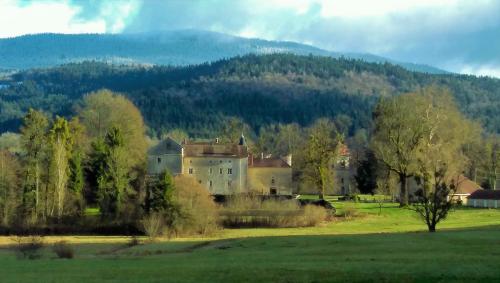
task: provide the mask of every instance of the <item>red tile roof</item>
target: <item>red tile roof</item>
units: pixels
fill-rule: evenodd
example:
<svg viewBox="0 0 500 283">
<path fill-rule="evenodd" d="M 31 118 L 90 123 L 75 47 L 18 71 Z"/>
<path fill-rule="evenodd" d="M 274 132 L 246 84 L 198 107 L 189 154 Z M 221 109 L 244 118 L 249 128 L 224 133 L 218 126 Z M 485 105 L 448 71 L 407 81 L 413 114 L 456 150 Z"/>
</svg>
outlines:
<svg viewBox="0 0 500 283">
<path fill-rule="evenodd" d="M 288 165 L 284 160 L 277 158 L 262 158 L 264 159 L 258 158 L 253 158 L 253 162 L 251 159 L 249 162 L 249 167 L 263 167 L 282 168 L 289 168 L 292 167 Z"/>
<path fill-rule="evenodd" d="M 458 178 L 458 182 L 457 183 L 458 187 L 456 192 L 454 193 L 457 194 L 471 194 L 476 191 L 482 189 L 479 185 L 466 177 L 462 175 L 461 174 Z"/>
<path fill-rule="evenodd" d="M 246 158 L 248 155 L 246 146 L 239 145 L 233 144 L 205 143 L 198 143 L 192 144 L 183 144 L 184 151 L 185 157 L 203 157 L 207 156 L 214 157 L 229 157 Z"/>
<path fill-rule="evenodd" d="M 340 144 L 339 151 L 339 155 L 342 156 L 348 156 L 350 154 L 347 145 L 343 144 Z"/>
</svg>

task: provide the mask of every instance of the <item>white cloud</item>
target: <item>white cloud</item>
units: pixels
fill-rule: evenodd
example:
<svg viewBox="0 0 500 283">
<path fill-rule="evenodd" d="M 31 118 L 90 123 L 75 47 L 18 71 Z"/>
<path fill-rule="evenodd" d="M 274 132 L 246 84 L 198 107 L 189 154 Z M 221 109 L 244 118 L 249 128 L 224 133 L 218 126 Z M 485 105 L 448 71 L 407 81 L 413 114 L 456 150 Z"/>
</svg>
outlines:
<svg viewBox="0 0 500 283">
<path fill-rule="evenodd" d="M 109 1 L 101 2 L 97 10 L 97 14 L 89 18 L 83 18 L 79 17 L 82 7 L 69 2 L 68 0 L 38 1 L 29 2 L 22 5 L 16 0 L 1 0 L 0 5 L 0 38 L 19 36 L 24 34 L 47 33 L 102 33 L 109 32 L 114 33 L 121 32 L 126 26 L 130 17 L 136 13 L 139 7 L 139 2 L 134 0 L 124 1 Z"/>
<path fill-rule="evenodd" d="M 470 66 L 464 66 L 460 69 L 459 73 L 466 74 L 470 74 L 480 76 L 484 76 L 500 78 L 500 68 L 499 66 L 491 65 L 483 65 L 481 66 L 474 66 L 476 67 Z"/>
</svg>

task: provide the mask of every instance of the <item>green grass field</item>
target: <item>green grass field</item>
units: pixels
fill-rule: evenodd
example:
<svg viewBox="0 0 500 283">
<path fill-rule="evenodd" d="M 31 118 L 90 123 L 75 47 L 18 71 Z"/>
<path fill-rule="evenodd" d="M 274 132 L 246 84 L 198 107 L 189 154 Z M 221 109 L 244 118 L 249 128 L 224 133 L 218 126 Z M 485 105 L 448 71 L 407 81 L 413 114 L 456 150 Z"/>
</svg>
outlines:
<svg viewBox="0 0 500 283">
<path fill-rule="evenodd" d="M 44 249 L 42 258 L 37 260 L 22 260 L 17 258 L 14 251 L 8 246 L 10 238 L 0 238 L 0 282 L 232 282 L 500 282 L 500 210 L 459 208 L 455 210 L 446 221 L 439 225 L 437 233 L 426 233 L 426 228 L 412 211 L 401 209 L 392 204 L 386 204 L 379 216 L 378 204 L 354 204 L 361 215 L 351 220 L 341 218 L 318 227 L 300 228 L 244 229 L 226 229 L 209 239 L 194 238 L 169 241 L 164 240 L 154 243 L 128 247 L 126 237 L 65 237 L 75 247 L 76 257 L 70 260 L 56 259 L 49 245 Z M 46 242 L 57 241 L 59 237 L 47 237 Z M 341 214 L 344 203 L 335 203 Z"/>
</svg>

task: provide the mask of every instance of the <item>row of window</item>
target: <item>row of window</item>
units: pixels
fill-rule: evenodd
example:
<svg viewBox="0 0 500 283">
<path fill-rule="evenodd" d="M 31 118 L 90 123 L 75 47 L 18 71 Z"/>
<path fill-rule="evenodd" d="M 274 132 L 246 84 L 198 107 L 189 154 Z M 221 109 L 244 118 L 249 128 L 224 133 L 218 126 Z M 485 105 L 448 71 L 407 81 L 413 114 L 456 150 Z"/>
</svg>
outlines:
<svg viewBox="0 0 500 283">
<path fill-rule="evenodd" d="M 210 164 L 215 163 L 216 163 L 216 161 L 210 160 L 209 161 Z M 223 161 L 221 160 L 219 160 L 219 163 L 223 163 Z M 232 161 L 230 160 L 228 160 L 228 163 L 232 163 Z M 189 164 L 192 164 L 192 160 L 188 161 L 191 163 Z"/>
<path fill-rule="evenodd" d="M 233 173 L 232 168 L 228 168 L 227 170 L 227 174 L 231 175 Z M 188 171 L 189 174 L 194 174 L 194 170 L 193 168 L 189 168 Z M 219 174 L 223 174 L 223 168 L 219 168 Z M 209 168 L 209 174 L 212 174 L 213 173 L 213 169 L 211 168 Z"/>
<path fill-rule="evenodd" d="M 161 163 L 162 161 L 161 157 L 158 157 L 157 159 L 157 163 Z M 231 159 L 230 161 L 229 159 L 228 163 L 232 163 Z M 210 160 L 209 163 L 212 164 L 212 160 Z M 219 163 L 221 163 L 224 161 L 220 160 Z M 192 164 L 192 160 L 190 160 L 190 164 Z M 215 164 L 215 161 L 214 162 Z"/>
<path fill-rule="evenodd" d="M 211 179 L 209 182 L 209 187 L 212 187 L 213 185 L 213 183 Z M 232 182 L 230 179 L 227 184 L 228 184 L 229 188 L 232 184 Z M 202 180 L 198 180 L 199 184 L 203 183 L 202 182 Z"/>
</svg>

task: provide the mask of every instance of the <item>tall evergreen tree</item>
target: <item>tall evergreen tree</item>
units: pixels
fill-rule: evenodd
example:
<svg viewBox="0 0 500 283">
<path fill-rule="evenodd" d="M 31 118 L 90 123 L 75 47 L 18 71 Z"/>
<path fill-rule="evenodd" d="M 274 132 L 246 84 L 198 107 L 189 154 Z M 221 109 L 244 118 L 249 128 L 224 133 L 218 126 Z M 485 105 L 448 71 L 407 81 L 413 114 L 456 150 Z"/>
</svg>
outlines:
<svg viewBox="0 0 500 283">
<path fill-rule="evenodd" d="M 31 109 L 30 109 L 23 120 L 23 125 L 21 129 L 21 141 L 22 149 L 24 154 L 23 158 L 25 165 L 25 175 L 23 185 L 24 189 L 23 204 L 25 211 L 31 216 L 31 220 L 35 222 L 37 219 L 39 213 L 41 213 L 40 205 L 41 201 L 42 173 L 43 172 L 42 167 L 47 157 L 47 131 L 49 124 L 48 118 L 41 112 Z"/>
<path fill-rule="evenodd" d="M 120 129 L 116 127 L 112 127 L 105 137 L 104 142 L 104 146 L 103 159 L 98 172 L 97 178 L 99 207 L 103 216 L 107 218 L 115 218 L 120 215 L 127 199 L 127 195 L 129 190 L 129 184 L 130 180 L 129 176 L 130 166 L 127 162 L 128 158 L 122 134 Z"/>
</svg>

